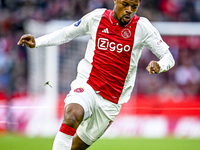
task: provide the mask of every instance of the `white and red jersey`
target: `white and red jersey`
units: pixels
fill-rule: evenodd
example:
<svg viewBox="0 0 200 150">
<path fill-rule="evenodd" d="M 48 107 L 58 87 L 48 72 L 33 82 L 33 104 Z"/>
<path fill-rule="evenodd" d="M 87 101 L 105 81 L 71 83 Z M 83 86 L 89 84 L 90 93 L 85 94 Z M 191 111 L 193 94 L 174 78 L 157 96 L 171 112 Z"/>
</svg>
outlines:
<svg viewBox="0 0 200 150">
<path fill-rule="evenodd" d="M 62 44 L 68 42 L 77 37 L 89 34 L 91 37 L 89 40 L 85 54 L 85 57 L 79 62 L 77 78 L 81 78 L 86 82 L 99 94 L 104 98 L 112 102 L 118 104 L 126 103 L 129 99 L 134 86 L 135 81 L 138 62 L 142 52 L 143 46 L 145 46 L 151 50 L 160 60 L 158 62 L 161 67 L 161 72 L 169 70 L 174 64 L 174 59 L 169 51 L 169 47 L 162 39 L 158 32 L 151 24 L 147 19 L 143 17 L 139 17 L 135 15 L 126 26 L 122 26 L 112 17 L 113 11 L 105 9 L 96 9 L 83 17 L 77 22 L 69 26 L 62 29 L 36 39 L 36 47 L 57 45 Z"/>
</svg>

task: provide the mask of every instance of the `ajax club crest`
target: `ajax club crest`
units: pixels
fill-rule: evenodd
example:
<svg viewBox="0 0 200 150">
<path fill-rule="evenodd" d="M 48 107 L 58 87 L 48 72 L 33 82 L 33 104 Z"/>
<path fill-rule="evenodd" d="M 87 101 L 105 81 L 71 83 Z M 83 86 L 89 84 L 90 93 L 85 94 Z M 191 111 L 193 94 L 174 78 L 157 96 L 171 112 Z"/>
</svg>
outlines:
<svg viewBox="0 0 200 150">
<path fill-rule="evenodd" d="M 81 88 L 76 88 L 74 91 L 74 92 L 79 93 L 80 93 L 84 92 L 84 88 L 80 87 Z"/>
<path fill-rule="evenodd" d="M 127 39 L 128 38 L 131 36 L 131 31 L 130 30 L 126 28 L 127 29 L 123 29 L 121 32 L 122 37 Z"/>
</svg>

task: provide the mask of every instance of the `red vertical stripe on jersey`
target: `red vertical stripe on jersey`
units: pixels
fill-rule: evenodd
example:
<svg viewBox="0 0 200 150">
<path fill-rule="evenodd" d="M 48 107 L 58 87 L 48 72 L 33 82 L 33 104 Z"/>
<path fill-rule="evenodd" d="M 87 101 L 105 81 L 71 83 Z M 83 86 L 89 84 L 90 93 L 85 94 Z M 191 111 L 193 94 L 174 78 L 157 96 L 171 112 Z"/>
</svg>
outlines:
<svg viewBox="0 0 200 150">
<path fill-rule="evenodd" d="M 93 65 L 89 78 L 87 83 L 91 85 L 95 91 L 97 91 L 101 96 L 110 101 L 117 104 L 120 96 L 122 92 L 124 85 L 129 70 L 132 48 L 133 50 L 134 39 L 137 22 L 140 19 L 136 15 L 130 22 L 127 26 L 123 27 L 116 24 L 111 23 L 111 17 L 112 10 L 106 10 L 102 17 L 97 30 L 96 37 L 96 45 L 94 53 L 92 65 Z"/>
</svg>

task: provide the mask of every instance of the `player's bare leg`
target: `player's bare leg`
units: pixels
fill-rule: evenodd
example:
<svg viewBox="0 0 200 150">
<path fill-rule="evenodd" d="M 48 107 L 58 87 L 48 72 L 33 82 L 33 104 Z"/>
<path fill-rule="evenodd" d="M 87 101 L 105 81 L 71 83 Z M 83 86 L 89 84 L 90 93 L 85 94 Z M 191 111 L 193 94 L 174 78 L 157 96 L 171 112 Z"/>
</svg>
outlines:
<svg viewBox="0 0 200 150">
<path fill-rule="evenodd" d="M 73 138 L 73 141 L 71 150 L 83 150 L 87 149 L 90 145 L 88 145 L 81 140 L 76 133 Z"/>
<path fill-rule="evenodd" d="M 57 134 L 55 138 L 53 146 L 53 150 L 71 150 L 72 143 L 72 139 L 76 132 L 76 130 L 81 122 L 82 122 L 84 115 L 84 110 L 82 106 L 78 104 L 74 103 L 71 103 L 65 107 L 64 115 L 64 119 L 60 129 Z M 79 148 L 78 145 L 75 146 L 78 148 Z M 75 139 L 75 141 L 78 141 L 76 138 Z"/>
<path fill-rule="evenodd" d="M 65 108 L 64 114 L 64 118 L 63 123 L 75 129 L 76 130 L 81 122 L 82 122 L 84 115 L 84 110 L 82 106 L 81 105 L 74 103 L 72 103 L 68 105 Z"/>
</svg>

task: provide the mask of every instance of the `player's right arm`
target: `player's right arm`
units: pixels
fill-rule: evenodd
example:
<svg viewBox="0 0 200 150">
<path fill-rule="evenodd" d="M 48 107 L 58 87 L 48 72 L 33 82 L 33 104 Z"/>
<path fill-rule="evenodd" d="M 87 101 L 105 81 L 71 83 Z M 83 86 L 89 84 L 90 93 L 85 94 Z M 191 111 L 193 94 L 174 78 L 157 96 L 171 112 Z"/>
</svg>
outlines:
<svg viewBox="0 0 200 150">
<path fill-rule="evenodd" d="M 35 40 L 34 45 L 30 43 L 28 39 L 22 36 L 19 42 L 18 41 L 18 45 L 20 45 L 24 46 L 24 44 L 31 48 L 36 48 L 40 47 L 53 46 L 60 45 L 68 42 L 72 40 L 77 37 L 87 35 L 87 34 L 91 35 L 90 28 L 92 25 L 92 18 L 99 14 L 99 10 L 101 12 L 100 14 L 106 10 L 104 9 L 97 9 L 89 13 L 84 16 L 78 21 L 71 25 L 63 28 L 59 30 L 55 31 L 51 33 L 34 39 Z"/>
<path fill-rule="evenodd" d="M 91 19 L 91 17 L 95 15 L 96 11 L 92 11 L 94 12 L 91 12 L 82 17 L 80 20 L 73 24 L 69 26 L 63 28 L 59 30 L 53 32 L 49 34 L 39 37 L 35 39 L 34 37 L 29 34 L 30 35 L 23 35 L 19 41 L 18 44 L 24 46 L 24 44 L 31 48 L 35 48 L 49 46 L 54 46 L 63 44 L 68 42 L 72 40 L 77 37 L 87 35 L 85 34 L 90 34 L 89 31 L 89 27 L 88 23 Z M 34 43 L 33 41 L 34 39 Z"/>
<path fill-rule="evenodd" d="M 22 45 L 23 46 L 25 45 L 29 47 L 30 48 L 36 48 L 40 47 L 53 46 L 60 45 L 64 43 L 66 43 L 79 36 L 84 35 L 84 25 L 77 26 L 77 28 L 74 24 L 72 25 L 71 25 L 62 29 L 55 31 L 49 34 L 47 34 L 37 38 L 34 38 L 32 35 L 28 34 L 23 35 L 20 39 L 18 43 L 18 45 Z"/>
<path fill-rule="evenodd" d="M 79 36 L 84 35 L 83 30 L 84 32 L 84 25 L 77 27 L 72 24 L 72 25 L 69 26 L 59 30 L 53 32 L 49 34 L 47 34 L 37 38 L 34 38 L 32 35 L 28 34 L 23 35 L 20 39 L 18 43 L 19 46 L 21 44 L 23 46 L 25 45 L 29 47 L 30 48 L 35 48 L 42 47 L 53 46 L 60 45 L 66 43 Z"/>
<path fill-rule="evenodd" d="M 17 45 L 21 45 L 24 46 L 25 45 L 29 47 L 30 48 L 34 48 L 36 44 L 34 36 L 30 34 L 26 34 L 22 36 L 18 42 Z"/>
<path fill-rule="evenodd" d="M 47 34 L 37 38 L 34 38 L 32 35 L 28 34 L 23 35 L 20 39 L 18 43 L 19 46 L 21 44 L 23 46 L 25 45 L 29 47 L 30 48 L 36 48 L 40 47 L 53 46 L 60 45 L 66 43 L 79 36 L 85 35 L 86 34 L 85 29 L 86 28 L 84 24 L 82 23 L 81 25 L 81 19 L 80 21 L 80 25 L 76 26 L 76 24 L 73 24 L 69 26 L 59 30 L 53 32 L 49 34 Z"/>
</svg>

